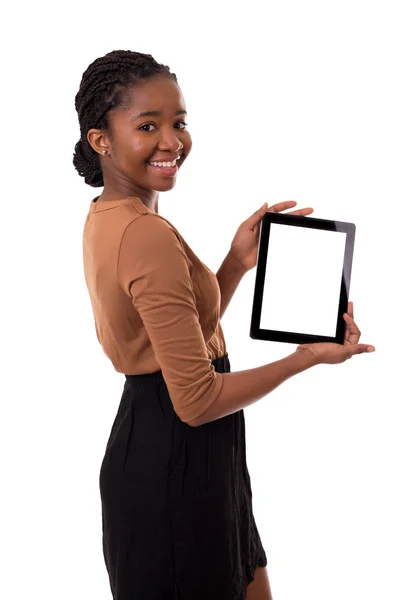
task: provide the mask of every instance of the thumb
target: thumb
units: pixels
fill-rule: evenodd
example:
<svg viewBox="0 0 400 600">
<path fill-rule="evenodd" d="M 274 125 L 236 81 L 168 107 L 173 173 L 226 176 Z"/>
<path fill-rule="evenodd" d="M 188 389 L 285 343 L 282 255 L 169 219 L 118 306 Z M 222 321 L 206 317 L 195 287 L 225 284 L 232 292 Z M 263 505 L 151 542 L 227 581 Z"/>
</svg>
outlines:
<svg viewBox="0 0 400 600">
<path fill-rule="evenodd" d="M 253 226 L 257 225 L 260 220 L 264 215 L 267 211 L 268 207 L 268 203 L 264 203 L 261 207 L 261 208 L 257 209 L 246 221 L 247 225 Z"/>
<path fill-rule="evenodd" d="M 356 344 L 347 346 L 346 347 L 350 357 L 356 354 L 360 354 L 368 352 L 373 352 L 375 351 L 375 347 L 371 345 L 367 344 Z"/>
<path fill-rule="evenodd" d="M 268 208 L 268 204 L 266 201 L 261 207 L 254 212 L 252 216 L 259 216 L 264 214 Z"/>
</svg>

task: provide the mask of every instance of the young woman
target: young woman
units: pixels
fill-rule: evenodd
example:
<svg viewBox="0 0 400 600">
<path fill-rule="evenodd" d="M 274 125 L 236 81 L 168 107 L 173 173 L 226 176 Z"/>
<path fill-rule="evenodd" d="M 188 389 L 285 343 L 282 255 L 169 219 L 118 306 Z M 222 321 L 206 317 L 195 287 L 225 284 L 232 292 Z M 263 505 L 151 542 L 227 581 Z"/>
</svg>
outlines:
<svg viewBox="0 0 400 600">
<path fill-rule="evenodd" d="M 244 408 L 259 400 L 291 376 L 320 363 L 340 363 L 355 354 L 374 350 L 366 344 L 358 344 L 360 333 L 353 319 L 351 302 L 346 315 L 346 345 L 316 344 L 299 346 L 290 356 L 265 366 L 232 373 L 220 320 L 243 274 L 256 265 L 260 221 L 268 206 L 264 206 L 240 225 L 228 253 L 216 275 L 202 263 L 173 225 L 158 213 L 158 194 L 173 189 L 179 169 L 190 153 L 192 142 L 187 128 L 185 103 L 175 75 L 149 55 L 128 51 L 113 51 L 91 63 L 83 75 L 75 101 L 82 135 L 75 147 L 73 164 L 88 185 L 105 189 L 91 202 L 83 232 L 84 273 L 92 305 L 97 337 L 116 371 L 125 375 L 123 392 L 100 469 L 100 484 L 104 557 L 114 600 L 271 600 L 266 556 L 253 515 L 251 484 L 246 462 Z M 268 209 L 278 212 L 294 206 L 296 202 L 284 202 Z M 313 210 L 308 207 L 292 214 L 309 215 Z"/>
</svg>

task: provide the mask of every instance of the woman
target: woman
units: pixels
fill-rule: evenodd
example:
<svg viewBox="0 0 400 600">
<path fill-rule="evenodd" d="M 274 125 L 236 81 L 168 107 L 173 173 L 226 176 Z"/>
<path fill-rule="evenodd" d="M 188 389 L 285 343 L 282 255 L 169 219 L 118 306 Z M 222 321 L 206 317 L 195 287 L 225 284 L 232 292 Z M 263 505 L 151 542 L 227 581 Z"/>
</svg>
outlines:
<svg viewBox="0 0 400 600">
<path fill-rule="evenodd" d="M 268 206 L 264 206 L 239 226 L 229 252 L 216 276 L 202 263 L 173 225 L 158 213 L 158 193 L 173 189 L 177 174 L 193 145 L 185 122 L 186 106 L 175 75 L 151 56 L 131 51 L 113 51 L 91 63 L 84 74 L 75 100 L 82 136 L 76 145 L 73 164 L 88 185 L 105 189 L 91 202 L 83 233 L 84 272 L 93 310 L 97 337 L 117 372 L 125 374 L 125 385 L 100 469 L 104 557 L 114 600 L 271 600 L 266 556 L 253 515 L 251 485 L 246 463 L 244 408 L 267 394 L 287 378 L 319 363 L 338 363 L 374 348 L 358 344 L 360 333 L 350 314 L 346 314 L 346 345 L 316 344 L 299 346 L 295 352 L 279 362 L 232 374 L 220 320 L 243 274 L 256 265 L 260 221 Z M 294 206 L 295 202 L 284 202 L 268 209 L 278 212 Z M 292 214 L 309 215 L 312 208 L 297 210 Z"/>
</svg>

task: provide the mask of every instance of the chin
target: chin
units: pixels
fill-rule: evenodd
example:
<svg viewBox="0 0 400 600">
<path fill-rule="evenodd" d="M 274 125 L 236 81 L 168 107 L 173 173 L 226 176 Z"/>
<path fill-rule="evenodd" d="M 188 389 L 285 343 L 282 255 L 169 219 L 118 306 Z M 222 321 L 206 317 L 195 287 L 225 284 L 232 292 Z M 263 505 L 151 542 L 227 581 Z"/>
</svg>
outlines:
<svg viewBox="0 0 400 600">
<path fill-rule="evenodd" d="M 151 186 L 151 189 L 158 191 L 166 191 L 170 190 L 174 188 L 176 183 L 176 178 L 169 180 L 167 178 L 165 182 L 157 182 L 157 184 Z"/>
</svg>

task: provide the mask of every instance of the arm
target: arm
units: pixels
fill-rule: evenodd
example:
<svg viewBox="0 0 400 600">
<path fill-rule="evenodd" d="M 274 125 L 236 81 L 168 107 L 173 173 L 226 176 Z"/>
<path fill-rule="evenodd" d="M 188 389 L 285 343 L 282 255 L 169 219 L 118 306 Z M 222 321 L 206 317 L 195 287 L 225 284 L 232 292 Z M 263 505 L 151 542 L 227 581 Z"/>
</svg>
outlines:
<svg viewBox="0 0 400 600">
<path fill-rule="evenodd" d="M 255 402 L 292 376 L 318 364 L 339 364 L 355 355 L 375 351 L 374 345 L 366 344 L 358 344 L 361 332 L 353 320 L 353 303 L 349 303 L 349 312 L 344 314 L 346 325 L 345 344 L 340 344 L 323 342 L 299 345 L 296 351 L 283 359 L 257 368 L 231 373 L 223 373 L 223 388 L 214 403 L 195 419 L 188 423 L 192 426 L 199 426 L 243 409 Z"/>
<path fill-rule="evenodd" d="M 277 387 L 292 376 L 318 364 L 317 359 L 309 352 L 297 351 L 282 359 L 260 367 L 231 373 L 223 373 L 223 386 L 221 392 L 213 404 L 195 420 L 188 422 L 191 426 L 196 427 L 228 415 L 243 409 L 257 401 Z"/>
<path fill-rule="evenodd" d="M 199 320 L 189 266 L 185 252 L 178 238 L 166 222 L 148 215 L 143 215 L 126 228 L 120 248 L 117 272 L 120 285 L 139 313 L 165 380 L 175 412 L 181 420 L 191 426 L 197 426 L 237 411 L 261 398 L 292 375 L 305 369 L 314 364 L 315 357 L 309 352 L 298 353 L 275 363 L 254 369 L 232 373 L 217 373 L 209 358 Z"/>
<path fill-rule="evenodd" d="M 216 274 L 220 290 L 221 297 L 220 314 L 221 319 L 228 305 L 244 274 L 247 272 L 242 265 L 235 260 L 231 255 L 229 251 Z"/>
<path fill-rule="evenodd" d="M 196 305 L 197 301 L 190 272 L 190 262 L 176 233 L 166 221 L 150 214 L 143 214 L 126 227 L 120 245 L 117 269 L 117 275 L 120 286 L 139 314 L 165 381 L 176 414 L 184 423 L 196 419 L 216 400 L 222 388 L 222 374 L 216 372 L 209 357 Z M 215 287 L 215 303 L 219 300 L 220 293 Z"/>
</svg>

